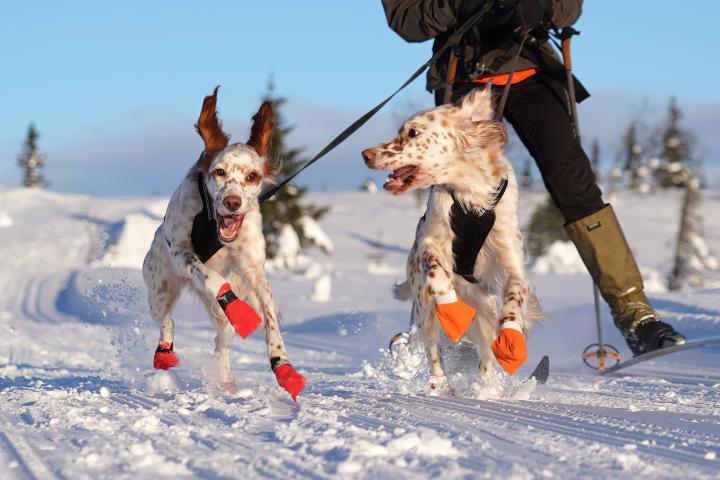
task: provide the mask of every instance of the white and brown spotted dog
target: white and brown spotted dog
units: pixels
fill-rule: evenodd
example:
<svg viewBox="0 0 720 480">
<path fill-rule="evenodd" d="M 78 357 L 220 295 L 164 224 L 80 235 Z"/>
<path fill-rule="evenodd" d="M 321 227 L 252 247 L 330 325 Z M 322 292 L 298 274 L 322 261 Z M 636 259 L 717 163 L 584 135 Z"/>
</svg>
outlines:
<svg viewBox="0 0 720 480">
<path fill-rule="evenodd" d="M 384 186 L 388 192 L 398 195 L 417 188 L 432 187 L 425 214 L 418 224 L 415 241 L 407 262 L 407 281 L 396 288 L 396 296 L 401 299 L 414 299 L 413 320 L 428 355 L 431 373 L 430 389 L 451 394 L 452 389 L 448 385 L 437 345 L 440 327 L 434 306 L 444 299 L 457 296 L 477 311 L 464 337 L 475 343 L 481 362 L 479 376 L 494 372 L 492 344 L 497 339 L 503 324 L 510 322 L 519 330 L 526 334 L 538 304 L 529 288 L 524 266 L 522 240 L 517 217 L 518 189 L 515 173 L 502 151 L 507 139 L 504 124 L 492 120 L 493 106 L 490 90 L 476 89 L 465 96 L 457 106 L 448 104 L 420 112 L 405 122 L 394 140 L 363 151 L 362 156 L 369 169 L 392 170 Z M 475 261 L 474 276 L 481 281 L 474 284 L 455 274 L 452 247 L 454 236 L 450 221 L 450 209 L 454 202 L 452 194 L 468 208 L 481 212 L 491 206 L 502 178 L 507 179 L 506 191 L 495 210 L 497 219 Z"/>
<path fill-rule="evenodd" d="M 160 339 L 154 362 L 156 368 L 168 369 L 179 363 L 173 351 L 174 322 L 170 314 L 183 288 L 189 286 L 204 303 L 217 333 L 214 354 L 217 362 L 220 386 L 229 392 L 236 388 L 230 368 L 229 347 L 235 332 L 246 338 L 261 322 L 265 332 L 268 355 L 279 384 L 295 398 L 304 386 L 304 378 L 291 367 L 279 328 L 277 308 L 264 272 L 266 255 L 258 199 L 263 182 L 271 180 L 276 170 L 268 158 L 268 154 L 273 125 L 273 109 L 269 102 L 264 102 L 255 116 L 249 142 L 229 144 L 229 136 L 223 131 L 216 112 L 217 87 L 212 95 L 205 98 L 196 128 L 206 146 L 199 160 L 190 170 L 170 200 L 164 220 L 158 229 L 143 264 L 143 275 L 147 288 L 151 316 L 160 328 Z M 212 229 L 203 233 L 221 248 L 203 263 L 193 247 L 193 226 L 199 214 L 208 216 L 206 223 Z"/>
</svg>

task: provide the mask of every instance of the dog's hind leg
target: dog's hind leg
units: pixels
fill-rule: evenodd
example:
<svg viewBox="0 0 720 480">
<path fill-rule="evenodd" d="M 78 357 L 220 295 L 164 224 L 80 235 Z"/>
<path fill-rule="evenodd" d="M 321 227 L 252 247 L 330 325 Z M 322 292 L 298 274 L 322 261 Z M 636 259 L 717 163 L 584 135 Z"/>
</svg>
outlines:
<svg viewBox="0 0 720 480">
<path fill-rule="evenodd" d="M 171 315 L 172 310 L 179 296 L 182 286 L 182 282 L 172 274 L 171 266 L 163 257 L 161 252 L 153 245 L 147 255 L 143 264 L 143 276 L 148 292 L 148 302 L 151 316 L 156 324 L 160 327 L 160 336 L 158 349 L 155 354 L 154 361 L 154 368 L 167 369 L 177 365 L 178 361 L 173 352 L 174 328 L 174 321 Z"/>
</svg>

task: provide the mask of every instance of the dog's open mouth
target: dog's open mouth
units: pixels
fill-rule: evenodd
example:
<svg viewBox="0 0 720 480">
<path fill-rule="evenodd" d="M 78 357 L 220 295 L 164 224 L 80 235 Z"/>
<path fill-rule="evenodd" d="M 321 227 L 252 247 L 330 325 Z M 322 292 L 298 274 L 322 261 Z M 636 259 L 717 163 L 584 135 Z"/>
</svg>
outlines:
<svg viewBox="0 0 720 480">
<path fill-rule="evenodd" d="M 386 191 L 393 193 L 401 193 L 408 188 L 412 184 L 418 169 L 418 166 L 404 166 L 394 170 L 390 173 L 383 186 Z"/>
<path fill-rule="evenodd" d="M 225 215 L 227 216 L 216 215 L 219 239 L 225 243 L 229 243 L 235 240 L 238 236 L 244 219 L 244 215 Z"/>
</svg>

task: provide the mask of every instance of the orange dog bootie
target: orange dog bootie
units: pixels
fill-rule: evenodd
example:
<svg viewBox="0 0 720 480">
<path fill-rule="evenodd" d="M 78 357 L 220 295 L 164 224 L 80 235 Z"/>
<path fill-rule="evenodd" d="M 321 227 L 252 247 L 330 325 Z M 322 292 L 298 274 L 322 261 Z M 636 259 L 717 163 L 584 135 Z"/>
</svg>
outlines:
<svg viewBox="0 0 720 480">
<path fill-rule="evenodd" d="M 434 297 L 436 302 L 435 309 L 440 325 L 452 341 L 457 342 L 465 333 L 471 324 L 476 312 L 476 310 L 457 298 L 455 290 L 451 290 L 445 294 Z"/>
<path fill-rule="evenodd" d="M 492 347 L 493 352 L 500 365 L 512 376 L 528 358 L 526 342 L 520 326 L 516 321 L 505 321 L 502 325 L 499 337 L 493 342 Z"/>
</svg>

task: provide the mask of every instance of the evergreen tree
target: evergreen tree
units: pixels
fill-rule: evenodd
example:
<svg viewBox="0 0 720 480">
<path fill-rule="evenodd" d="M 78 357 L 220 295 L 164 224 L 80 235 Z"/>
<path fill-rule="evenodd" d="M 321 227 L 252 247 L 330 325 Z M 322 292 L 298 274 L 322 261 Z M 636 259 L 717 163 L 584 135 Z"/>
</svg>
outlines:
<svg viewBox="0 0 720 480">
<path fill-rule="evenodd" d="M 666 125 L 657 136 L 656 143 L 659 143 L 659 154 L 660 164 L 654 172 L 661 187 L 686 187 L 699 172 L 699 165 L 693 161 L 693 149 L 695 141 L 693 135 L 679 125 L 682 118 L 682 113 L 675 98 L 671 98 L 668 108 Z"/>
<path fill-rule="evenodd" d="M 558 241 L 567 241 L 568 238 L 563 227 L 564 221 L 561 213 L 549 196 L 546 200 L 538 205 L 532 213 L 527 226 L 525 236 L 528 253 L 531 261 L 544 254 L 553 242 Z"/>
<path fill-rule="evenodd" d="M 34 124 L 30 124 L 27 134 L 22 153 L 17 158 L 19 166 L 22 168 L 23 172 L 22 186 L 27 187 L 44 187 L 50 184 L 45 178 L 41 170 L 45 165 L 46 161 L 44 157 L 38 153 L 38 142 L 39 134 L 35 128 Z"/>
<path fill-rule="evenodd" d="M 284 225 L 290 225 L 299 237 L 300 243 L 303 248 L 313 244 L 313 239 L 307 236 L 303 218 L 308 217 L 316 221 L 329 211 L 329 207 L 319 207 L 307 204 L 300 204 L 307 190 L 307 187 L 299 187 L 291 183 L 262 205 L 261 210 L 263 221 L 263 230 L 267 243 L 268 257 L 273 258 L 278 248 L 277 242 L 281 231 Z M 287 135 L 294 129 L 285 123 L 281 110 L 287 99 L 276 95 L 273 81 L 269 80 L 264 100 L 272 102 L 275 113 L 275 127 L 271 136 L 270 159 L 275 165 L 281 166 L 276 178 L 283 179 L 295 172 L 307 160 L 301 157 L 304 149 L 298 148 L 289 148 L 286 144 Z"/>
<path fill-rule="evenodd" d="M 700 214 L 701 193 L 700 188 L 700 180 L 696 177 L 692 177 L 686 184 L 685 188 L 686 192 L 682 208 L 673 268 L 668 281 L 670 289 L 676 290 L 688 286 L 699 288 L 717 287 L 718 283 L 707 276 L 707 270 L 717 270 L 719 266 L 718 261 L 712 254 L 705 243 L 702 233 L 702 218 Z"/>
<path fill-rule="evenodd" d="M 628 127 L 622 139 L 623 149 L 621 154 L 624 165 L 624 170 L 629 174 L 629 189 L 635 191 L 640 190 L 642 179 L 641 171 L 642 167 L 642 147 L 639 142 L 637 131 L 638 125 L 636 121 L 632 121 Z"/>
</svg>

